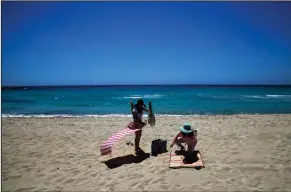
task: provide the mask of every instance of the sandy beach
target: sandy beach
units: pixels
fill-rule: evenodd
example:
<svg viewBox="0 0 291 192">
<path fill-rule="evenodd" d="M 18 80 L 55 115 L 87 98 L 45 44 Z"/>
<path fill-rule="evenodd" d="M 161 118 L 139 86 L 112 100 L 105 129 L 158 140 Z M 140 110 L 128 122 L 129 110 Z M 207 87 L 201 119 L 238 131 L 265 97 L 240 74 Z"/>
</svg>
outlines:
<svg viewBox="0 0 291 192">
<path fill-rule="evenodd" d="M 169 153 L 160 154 L 156 157 L 146 157 L 137 161 L 133 154 L 134 147 L 125 143 L 134 140 L 134 135 L 126 136 L 113 146 L 113 155 L 100 157 L 100 145 L 112 134 L 120 130 L 131 121 L 131 117 L 53 118 L 2 118 L 2 191 L 9 191 L 291 191 L 291 115 L 239 115 L 225 116 L 220 115 L 216 116 L 156 116 L 157 121 L 154 127 L 146 126 L 143 130 L 141 142 L 141 147 L 146 153 L 150 153 L 150 144 L 153 139 L 166 139 L 169 143 L 178 131 L 178 128 L 186 122 L 192 124 L 193 128 L 198 130 L 198 148 L 202 155 L 205 168 L 199 170 L 186 168 L 176 169 L 168 169 Z"/>
</svg>

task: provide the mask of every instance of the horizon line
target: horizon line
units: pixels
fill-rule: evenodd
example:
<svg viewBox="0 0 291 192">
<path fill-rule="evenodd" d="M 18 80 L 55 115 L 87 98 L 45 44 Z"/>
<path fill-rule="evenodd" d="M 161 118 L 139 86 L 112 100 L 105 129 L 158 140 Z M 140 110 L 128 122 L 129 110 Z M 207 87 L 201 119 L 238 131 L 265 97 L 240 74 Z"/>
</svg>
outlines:
<svg viewBox="0 0 291 192">
<path fill-rule="evenodd" d="M 2 89 L 17 88 L 36 88 L 41 87 L 56 88 L 75 87 L 108 87 L 127 86 L 173 86 L 191 86 L 196 87 L 194 86 L 200 87 L 204 86 L 205 87 L 249 87 L 287 87 L 291 86 L 291 84 L 101 84 L 91 85 L 81 84 L 79 85 L 20 85 L 14 86 L 16 85 L 10 86 L 1 86 Z"/>
</svg>

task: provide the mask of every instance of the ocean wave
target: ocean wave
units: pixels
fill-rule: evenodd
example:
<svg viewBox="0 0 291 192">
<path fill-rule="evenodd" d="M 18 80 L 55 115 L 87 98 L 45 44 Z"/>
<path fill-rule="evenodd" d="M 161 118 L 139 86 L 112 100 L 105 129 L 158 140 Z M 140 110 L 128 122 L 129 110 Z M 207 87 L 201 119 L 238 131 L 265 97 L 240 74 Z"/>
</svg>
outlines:
<svg viewBox="0 0 291 192">
<path fill-rule="evenodd" d="M 2 99 L 2 102 L 5 103 L 35 103 L 35 101 L 29 100 L 22 100 L 18 99 L 20 100 L 14 99 Z"/>
<path fill-rule="evenodd" d="M 265 99 L 276 98 L 280 99 L 281 98 L 291 98 L 291 95 L 272 95 L 269 94 L 265 95 L 244 95 L 245 98 L 249 98 L 260 99 Z"/>
<path fill-rule="evenodd" d="M 202 94 L 198 94 L 196 95 L 203 98 L 218 99 L 239 99 L 243 98 L 258 99 L 262 99 L 279 98 L 291 98 L 291 95 L 210 95 Z"/>
<path fill-rule="evenodd" d="M 266 97 L 273 98 L 291 98 L 291 95 L 266 95 Z"/>
<path fill-rule="evenodd" d="M 143 97 L 140 96 L 131 96 L 127 97 L 119 97 L 119 99 L 138 99 Z"/>
<path fill-rule="evenodd" d="M 243 95 L 244 98 L 248 98 L 259 99 L 264 99 L 267 97 L 260 95 L 262 96 L 258 95 Z"/>
<path fill-rule="evenodd" d="M 145 95 L 134 95 L 122 97 L 118 97 L 118 99 L 143 99 L 141 98 L 147 99 L 156 98 L 160 98 L 164 96 L 165 95 L 157 94 L 147 94 Z"/>
<path fill-rule="evenodd" d="M 234 99 L 239 98 L 239 96 L 231 95 L 213 95 L 201 94 L 197 94 L 195 95 L 202 98 L 215 99 Z"/>
</svg>

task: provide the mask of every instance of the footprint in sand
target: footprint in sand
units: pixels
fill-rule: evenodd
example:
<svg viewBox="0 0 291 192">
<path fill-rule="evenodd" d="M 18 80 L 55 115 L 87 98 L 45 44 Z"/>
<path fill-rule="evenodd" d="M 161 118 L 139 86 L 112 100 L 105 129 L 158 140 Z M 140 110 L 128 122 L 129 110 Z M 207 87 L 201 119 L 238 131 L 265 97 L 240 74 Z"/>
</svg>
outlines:
<svg viewBox="0 0 291 192">
<path fill-rule="evenodd" d="M 203 186 L 202 189 L 206 189 L 207 190 L 211 189 L 211 184 L 212 186 L 211 182 L 206 182 L 206 183 L 201 186 Z"/>
<path fill-rule="evenodd" d="M 87 180 L 86 178 L 78 178 L 80 179 L 76 179 L 75 184 L 77 184 L 78 185 Z"/>
<path fill-rule="evenodd" d="M 17 179 L 22 177 L 20 175 L 16 175 L 14 176 L 10 176 L 9 180 L 10 179 L 14 179 L 12 180 Z"/>
<path fill-rule="evenodd" d="M 148 169 L 150 173 L 154 173 L 158 170 L 157 169 L 155 166 L 151 165 L 148 167 Z"/>
<path fill-rule="evenodd" d="M 122 175 L 118 178 L 121 180 L 125 178 L 126 177 L 128 176 Z"/>
<path fill-rule="evenodd" d="M 56 189 L 61 191 L 63 188 L 64 187 L 58 186 L 57 185 Z"/>
<path fill-rule="evenodd" d="M 236 180 L 237 179 L 232 178 L 228 178 L 226 181 L 227 184 L 230 185 L 234 184 Z"/>
<path fill-rule="evenodd" d="M 84 180 L 82 180 L 84 181 L 78 184 L 80 185 L 84 185 L 82 186 L 87 185 L 91 185 L 92 183 L 92 181 Z"/>
<path fill-rule="evenodd" d="M 155 184 L 164 182 L 164 178 L 160 178 L 158 179 L 153 180 L 149 183 L 151 184 Z"/>
<path fill-rule="evenodd" d="M 63 177 L 57 177 L 51 181 L 53 181 L 53 183 L 61 183 L 67 178 Z"/>
<path fill-rule="evenodd" d="M 271 188 L 271 191 L 280 191 L 282 189 L 279 187 L 275 187 Z"/>
<path fill-rule="evenodd" d="M 32 170 L 33 169 L 29 168 L 27 168 L 23 171 L 28 172 Z"/>
<path fill-rule="evenodd" d="M 35 187 L 29 187 L 25 188 L 19 188 L 13 191 L 14 192 L 28 192 L 33 190 L 37 188 Z"/>
<path fill-rule="evenodd" d="M 250 187 L 259 187 L 261 183 L 261 181 L 263 177 L 259 176 L 252 178 L 251 181 Z"/>
<path fill-rule="evenodd" d="M 159 174 L 163 175 L 169 170 L 167 169 L 159 169 L 161 170 L 157 170 L 156 173 Z"/>
<path fill-rule="evenodd" d="M 105 185 L 105 184 L 108 182 L 104 181 L 101 180 L 98 184 L 101 186 Z"/>
<path fill-rule="evenodd" d="M 181 186 L 183 185 L 179 184 L 174 185 L 177 187 L 175 188 L 178 188 L 183 187 Z"/>
<path fill-rule="evenodd" d="M 80 171 L 78 170 L 76 170 L 72 172 L 75 176 L 76 175 L 80 173 Z"/>
<path fill-rule="evenodd" d="M 132 179 L 141 178 L 144 176 L 140 174 L 133 174 L 131 177 Z"/>
<path fill-rule="evenodd" d="M 41 173 L 36 175 L 38 178 L 41 178 L 45 176 L 46 175 Z"/>
<path fill-rule="evenodd" d="M 231 154 L 236 155 L 241 153 L 237 151 L 232 151 Z"/>
<path fill-rule="evenodd" d="M 73 179 L 69 179 L 67 180 L 62 184 L 69 184 L 74 182 L 76 180 Z"/>
<path fill-rule="evenodd" d="M 45 181 L 44 184 L 46 185 L 50 185 L 52 183 L 48 181 Z"/>
<path fill-rule="evenodd" d="M 262 190 L 255 188 L 256 189 L 251 188 L 251 191 L 256 192 L 261 192 Z"/>
<path fill-rule="evenodd" d="M 132 184 L 132 187 L 133 185 L 132 189 L 136 189 L 143 190 L 144 188 L 144 187 L 143 183 L 139 182 Z"/>
<path fill-rule="evenodd" d="M 160 189 L 165 190 L 169 189 L 169 185 L 163 184 L 159 186 Z"/>
<path fill-rule="evenodd" d="M 98 174 L 96 173 L 94 173 L 89 176 L 91 176 L 95 178 Z"/>
</svg>

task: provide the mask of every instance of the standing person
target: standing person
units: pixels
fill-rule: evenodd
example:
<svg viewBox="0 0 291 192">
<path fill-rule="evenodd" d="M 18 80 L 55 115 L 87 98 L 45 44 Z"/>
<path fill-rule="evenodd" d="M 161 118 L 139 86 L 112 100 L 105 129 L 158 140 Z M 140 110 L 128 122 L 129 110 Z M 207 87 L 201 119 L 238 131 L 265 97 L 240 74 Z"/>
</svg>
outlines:
<svg viewBox="0 0 291 192">
<path fill-rule="evenodd" d="M 146 124 L 146 122 L 144 122 L 143 123 L 142 118 L 144 111 L 149 112 L 149 109 L 146 108 L 146 105 L 145 105 L 143 100 L 141 99 L 140 98 L 137 102 L 137 104 L 135 104 L 132 112 L 134 121 L 134 123 L 138 125 L 139 128 L 140 126 L 140 131 L 135 132 L 135 151 L 136 153 L 141 150 L 139 146 L 140 142 L 141 135 L 142 131 L 142 129 Z"/>
</svg>

